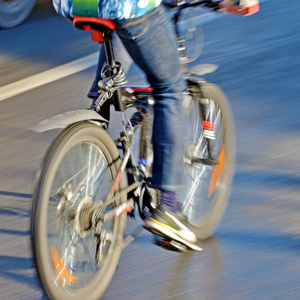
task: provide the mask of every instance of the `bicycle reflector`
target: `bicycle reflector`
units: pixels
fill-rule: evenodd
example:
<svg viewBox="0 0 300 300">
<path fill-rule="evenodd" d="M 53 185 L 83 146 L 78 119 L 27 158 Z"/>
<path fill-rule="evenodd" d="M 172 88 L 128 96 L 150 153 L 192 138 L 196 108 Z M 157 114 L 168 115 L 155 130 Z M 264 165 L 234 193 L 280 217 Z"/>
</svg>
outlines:
<svg viewBox="0 0 300 300">
<path fill-rule="evenodd" d="M 102 32 L 100 32 L 95 30 L 91 32 L 92 40 L 96 42 L 101 43 L 103 42 L 103 37 Z"/>
<path fill-rule="evenodd" d="M 215 166 L 213 170 L 211 175 L 208 193 L 208 197 L 210 197 L 213 193 L 215 189 L 218 182 L 222 176 L 225 168 L 225 152 L 224 147 L 222 144 L 220 151 L 219 157 L 218 158 L 218 162 Z"/>
<path fill-rule="evenodd" d="M 58 252 L 55 248 L 56 247 L 51 246 L 50 248 L 52 261 L 55 272 L 57 276 L 57 277 L 62 285 L 69 285 L 76 282 L 78 279 L 78 277 L 71 274 L 70 273 L 67 269 L 65 265 L 63 260 Z"/>
</svg>

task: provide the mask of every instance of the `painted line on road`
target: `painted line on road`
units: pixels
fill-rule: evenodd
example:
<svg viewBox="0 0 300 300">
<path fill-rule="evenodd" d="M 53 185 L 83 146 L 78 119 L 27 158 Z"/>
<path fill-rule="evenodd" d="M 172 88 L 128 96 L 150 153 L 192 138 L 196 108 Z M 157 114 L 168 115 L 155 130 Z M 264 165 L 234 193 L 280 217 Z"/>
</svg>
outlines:
<svg viewBox="0 0 300 300">
<path fill-rule="evenodd" d="M 11 113 L 0 117 L 0 121 L 1 120 L 12 117 L 14 115 Z"/>
<path fill-rule="evenodd" d="M 84 70 L 97 65 L 98 61 L 98 53 L 95 53 L 63 65 L 34 75 L 26 78 L 4 86 L 0 87 L 0 101 L 2 101 L 25 92 L 49 83 L 73 74 Z"/>
</svg>

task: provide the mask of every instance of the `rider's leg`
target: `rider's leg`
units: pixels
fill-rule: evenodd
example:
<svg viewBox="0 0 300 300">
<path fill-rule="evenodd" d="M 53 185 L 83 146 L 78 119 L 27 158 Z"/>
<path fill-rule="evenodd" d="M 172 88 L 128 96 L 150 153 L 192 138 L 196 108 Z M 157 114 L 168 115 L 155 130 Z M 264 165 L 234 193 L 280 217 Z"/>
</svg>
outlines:
<svg viewBox="0 0 300 300">
<path fill-rule="evenodd" d="M 163 191 L 174 191 L 180 186 L 181 182 L 182 148 L 183 125 L 182 120 L 182 107 L 183 93 L 186 88 L 186 84 L 182 77 L 176 39 L 173 29 L 163 6 L 160 6 L 149 13 L 139 18 L 132 20 L 126 20 L 116 21 L 117 31 L 123 42 L 127 50 L 131 55 L 136 63 L 145 73 L 148 81 L 153 88 L 153 94 L 155 99 L 153 133 L 154 160 L 153 165 L 153 185 Z"/>
<path fill-rule="evenodd" d="M 197 240 L 196 236 L 187 227 L 187 220 L 177 211 L 179 208 L 176 191 L 181 185 L 183 143 L 183 133 L 182 110 L 183 93 L 186 88 L 186 84 L 182 77 L 176 39 L 172 26 L 163 6 L 160 6 L 140 18 L 116 21 L 117 31 L 128 52 L 129 52 L 136 63 L 145 73 L 148 81 L 153 88 L 153 94 L 155 99 L 154 112 L 153 135 L 153 141 L 154 155 L 152 181 L 153 186 L 160 190 L 163 195 L 160 199 L 163 203 L 154 212 L 151 218 L 147 221 L 147 225 L 158 231 L 162 234 L 185 243 L 189 246 L 196 250 L 202 250 L 196 244 Z"/>
<path fill-rule="evenodd" d="M 114 51 L 115 60 L 121 63 L 124 70 L 126 74 L 127 74 L 133 62 L 131 57 L 124 46 L 122 42 L 116 33 L 112 33 L 112 43 Z M 106 65 L 106 59 L 105 50 L 102 44 L 99 53 L 98 63 L 94 81 L 89 91 L 87 96 L 95 101 L 100 95 L 99 91 L 98 82 L 102 79 L 101 72 L 102 68 Z M 101 116 L 108 120 L 110 119 L 110 105 L 112 104 L 110 100 L 107 100 L 102 106 L 100 112 L 99 112 Z"/>
</svg>

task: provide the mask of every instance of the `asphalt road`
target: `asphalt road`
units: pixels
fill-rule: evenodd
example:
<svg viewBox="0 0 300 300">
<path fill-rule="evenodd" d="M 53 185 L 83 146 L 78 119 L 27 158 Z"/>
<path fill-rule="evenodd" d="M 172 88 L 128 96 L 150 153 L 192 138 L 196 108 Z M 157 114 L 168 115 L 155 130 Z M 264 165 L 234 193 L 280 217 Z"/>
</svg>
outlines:
<svg viewBox="0 0 300 300">
<path fill-rule="evenodd" d="M 262 1 L 260 13 L 252 17 L 222 16 L 202 25 L 205 38 L 203 52 L 196 63 L 214 63 L 220 66 L 219 70 L 205 78 L 222 86 L 230 100 L 235 119 L 237 135 L 237 159 L 236 172 L 229 206 L 225 216 L 213 239 L 204 243 L 204 252 L 181 254 L 164 250 L 153 244 L 153 238 L 150 233 L 143 230 L 123 252 L 117 271 L 103 299 L 200 299 L 204 300 L 259 299 L 300 299 L 300 293 L 300 178 L 299 174 L 300 166 L 300 117 L 299 87 L 300 77 L 300 24 L 299 19 L 300 1 Z M 53 81 L 47 71 L 97 52 L 98 46 L 90 41 L 89 34 L 75 30 L 71 24 L 56 14 L 48 2 L 38 3 L 29 19 L 19 27 L 0 32 L 0 98 L 5 92 L 3 87 L 34 75 L 40 75 L 24 83 L 27 87 L 48 77 L 48 83 L 0 100 L 0 299 L 47 299 L 38 283 L 30 249 L 29 234 L 30 201 L 34 176 L 43 155 L 57 131 L 38 134 L 26 130 L 41 120 L 62 112 L 86 107 L 90 104 L 85 98 L 95 71 L 95 66 Z M 128 223 L 127 234 L 142 222 L 138 219 Z M 131 79 L 140 77 L 137 68 L 132 68 Z M 11 85 L 8 90 L 18 91 L 21 85 Z M 112 135 L 118 134 L 113 124 L 110 128 Z M 60 69 L 54 69 L 57 76 Z"/>
</svg>

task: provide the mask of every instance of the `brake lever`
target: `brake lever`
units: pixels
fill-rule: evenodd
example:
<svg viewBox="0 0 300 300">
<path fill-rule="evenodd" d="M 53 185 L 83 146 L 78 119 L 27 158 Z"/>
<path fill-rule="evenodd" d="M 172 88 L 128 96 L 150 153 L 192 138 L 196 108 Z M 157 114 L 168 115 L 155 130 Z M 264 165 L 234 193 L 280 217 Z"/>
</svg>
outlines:
<svg viewBox="0 0 300 300">
<path fill-rule="evenodd" d="M 204 4 L 204 6 L 205 6 L 214 10 L 214 11 L 218 11 L 220 8 L 219 6 L 220 2 L 224 1 L 222 0 L 211 0 L 210 2 L 209 0 L 207 4 Z"/>
</svg>

